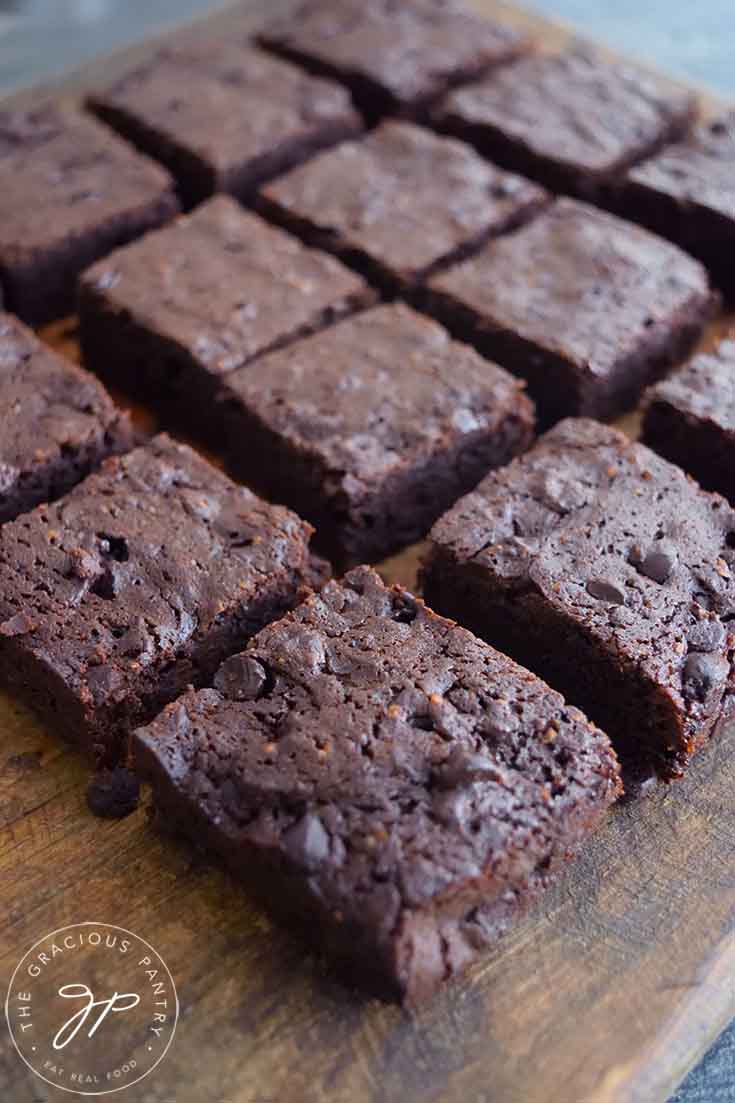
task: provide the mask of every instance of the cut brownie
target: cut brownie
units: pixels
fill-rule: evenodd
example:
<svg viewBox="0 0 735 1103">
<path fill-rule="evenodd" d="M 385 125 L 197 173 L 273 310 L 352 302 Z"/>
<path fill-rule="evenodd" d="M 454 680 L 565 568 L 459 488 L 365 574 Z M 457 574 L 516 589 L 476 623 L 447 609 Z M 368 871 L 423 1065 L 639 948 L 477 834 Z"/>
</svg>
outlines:
<svg viewBox="0 0 735 1103">
<path fill-rule="evenodd" d="M 163 162 L 177 178 L 186 203 L 193 204 L 217 191 L 246 197 L 262 182 L 308 158 L 313 153 L 361 131 L 363 122 L 353 107 L 348 91 L 338 84 L 312 77 L 287 63 L 237 41 L 209 41 L 164 50 L 146 64 L 124 76 L 108 90 L 89 97 L 90 108 L 141 149 Z"/>
<path fill-rule="evenodd" d="M 735 614 L 735 552 L 735 512 L 722 497 L 704 492 L 680 470 L 615 429 L 587 420 L 566 420 L 544 436 L 526 456 L 486 478 L 475 491 L 456 504 L 434 528 L 424 576 L 426 599 L 444 614 L 453 616 L 543 676 L 605 727 L 632 768 L 651 768 L 669 777 L 680 775 L 694 751 L 710 737 L 732 694 L 733 618 Z"/>
<path fill-rule="evenodd" d="M 27 114 L 0 112 L 0 193 L 3 213 L 0 222 L 0 282 L 4 285 L 6 306 L 29 323 L 38 324 L 73 311 L 77 274 L 112 249 L 161 224 L 179 210 L 172 179 L 165 170 L 137 152 L 102 125 L 74 109 L 48 105 Z"/>
<path fill-rule="evenodd" d="M 316 330 L 374 300 L 374 295 L 363 281 L 330 256 L 305 248 L 298 240 L 241 209 L 234 200 L 223 196 L 214 198 L 167 227 L 113 254 L 86 271 L 79 284 L 80 336 L 85 363 L 122 390 L 153 405 L 168 423 L 176 423 L 212 443 L 220 442 L 221 424 L 214 398 L 227 374 L 263 353 Z"/>
<path fill-rule="evenodd" d="M 735 292 L 735 126 L 734 113 L 724 118 L 707 123 L 695 129 L 685 141 L 667 148 L 656 157 L 631 171 L 616 190 L 615 204 L 630 217 L 647 225 L 699 257 L 710 269 L 716 281 L 732 296 Z"/>
<path fill-rule="evenodd" d="M 472 348 L 453 342 L 443 328 L 400 304 L 380 306 L 266 358 L 227 377 L 228 450 L 234 470 L 275 500 L 294 506 L 316 526 L 321 549 L 340 565 L 378 560 L 424 536 L 435 519 L 494 466 L 504 463 L 528 445 L 533 433 L 533 407 L 516 379 L 478 355 Z"/>
<path fill-rule="evenodd" d="M 149 719 L 189 683 L 200 684 L 212 675 L 224 657 L 240 649 L 249 637 L 292 605 L 310 569 L 308 547 L 310 527 L 285 508 L 270 506 L 230 480 L 188 448 L 161 436 L 124 456 L 110 459 L 58 503 L 39 507 L 0 528 L 0 682 L 24 698 L 57 729 L 106 762 L 117 759 L 127 730 Z"/>
<path fill-rule="evenodd" d="M 439 125 L 469 140 L 498 163 L 534 177 L 553 190 L 568 191 L 586 198 L 595 198 L 601 187 L 626 169 L 684 134 L 696 115 L 696 96 L 662 77 L 652 75 L 626 62 L 612 62 L 581 46 L 561 55 L 537 55 L 526 58 L 481 82 L 453 92 L 436 108 L 435 119 Z"/>
<path fill-rule="evenodd" d="M 2 415 L 0 419 L 0 524 L 41 503 L 59 497 L 82 479 L 109 454 L 124 451 L 133 445 L 133 431 L 127 416 L 115 406 L 101 384 L 86 372 L 49 349 L 29 330 L 12 316 L 0 313 L 0 392 L 2 396 Z"/>
<path fill-rule="evenodd" d="M 363 140 L 344 144 L 264 188 L 259 199 L 259 209 L 312 243 L 336 253 L 390 293 L 418 282 L 449 263 L 463 259 L 495 235 L 520 225 L 547 203 L 548 195 L 534 184 L 491 166 L 466 144 L 439 137 L 414 124 L 387 121 Z"/>
<path fill-rule="evenodd" d="M 482 75 L 495 66 L 512 60 L 528 49 L 528 41 L 511 28 L 479 17 L 455 0 L 370 0 L 307 0 L 297 11 L 260 35 L 262 44 L 320 74 L 335 77 L 348 85 L 361 108 L 371 120 L 383 113 L 417 114 L 449 88 Z"/>
<path fill-rule="evenodd" d="M 492 242 L 473 258 L 431 280 L 418 300 L 459 336 L 466 339 L 507 368 L 527 379 L 545 424 L 571 413 L 611 417 L 636 402 L 641 389 L 689 352 L 718 303 L 702 266 L 671 244 L 632 224 L 573 200 L 559 199 L 525 228 Z"/>
<path fill-rule="evenodd" d="M 655 386 L 647 393 L 643 432 L 647 444 L 695 476 L 702 485 L 735 501 L 735 340 L 722 341 L 713 355 L 700 355 L 673 375 Z"/>
<path fill-rule="evenodd" d="M 553 879 L 562 863 L 581 846 L 620 791 L 618 767 L 607 738 L 544 683 L 399 588 L 389 589 L 365 566 L 332 583 L 288 617 L 264 630 L 244 653 L 223 663 L 212 689 L 187 693 L 133 739 L 138 770 L 152 783 L 159 814 L 220 854 L 234 871 L 267 890 L 268 904 L 296 919 L 345 967 L 350 977 L 412 1004 L 461 971 L 516 920 L 521 909 Z"/>
</svg>

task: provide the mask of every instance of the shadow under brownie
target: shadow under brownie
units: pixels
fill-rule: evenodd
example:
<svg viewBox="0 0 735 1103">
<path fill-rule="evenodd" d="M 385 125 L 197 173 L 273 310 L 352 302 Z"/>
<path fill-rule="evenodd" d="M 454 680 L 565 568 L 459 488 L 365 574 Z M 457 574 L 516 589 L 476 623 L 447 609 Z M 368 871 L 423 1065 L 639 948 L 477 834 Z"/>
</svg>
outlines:
<svg viewBox="0 0 735 1103">
<path fill-rule="evenodd" d="M 735 512 L 722 497 L 705 492 L 679 469 L 617 430 L 586 419 L 559 422 L 524 456 L 484 480 L 434 526 L 423 574 L 426 600 L 443 615 L 452 616 L 550 681 L 608 732 L 629 770 L 644 774 L 652 768 L 668 779 L 681 775 L 694 752 L 706 742 L 732 698 L 735 601 Z"/>
<path fill-rule="evenodd" d="M 128 450 L 133 444 L 133 429 L 126 414 L 117 408 L 99 381 L 46 346 L 32 332 L 11 315 L 0 313 L 0 390 L 2 397 L 2 414 L 0 418 L 0 523 L 10 520 L 40 503 L 58 498 L 80 481 L 108 455 Z"/>
<path fill-rule="evenodd" d="M 190 449 L 162 435 L 126 455 L 106 460 L 101 468 L 54 505 L 41 505 L 0 528 L 0 683 L 26 701 L 55 729 L 102 762 L 114 763 L 124 751 L 124 740 L 131 728 L 146 721 L 189 684 L 203 684 L 227 655 L 239 650 L 251 635 L 292 606 L 311 577 L 309 546 L 311 527 L 285 508 L 270 505 L 234 483 Z"/>
<path fill-rule="evenodd" d="M 373 571 L 361 567 L 308 600 L 291 615 L 261 632 L 244 653 L 223 663 L 210 690 L 188 692 L 133 738 L 136 769 L 151 783 L 161 821 L 220 854 L 236 874 L 259 884 L 273 909 L 306 926 L 310 937 L 329 952 L 349 979 L 413 1005 L 463 970 L 505 931 L 586 840 L 620 792 L 618 766 L 606 736 L 540 680 L 454 624 L 437 616 L 402 588 L 387 589 Z"/>
</svg>

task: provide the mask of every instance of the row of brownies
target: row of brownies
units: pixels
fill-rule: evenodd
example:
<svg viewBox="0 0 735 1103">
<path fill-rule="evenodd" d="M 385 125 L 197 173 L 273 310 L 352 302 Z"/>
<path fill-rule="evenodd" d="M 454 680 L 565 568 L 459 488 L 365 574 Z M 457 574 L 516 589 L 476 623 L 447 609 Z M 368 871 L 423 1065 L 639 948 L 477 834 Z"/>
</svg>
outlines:
<svg viewBox="0 0 735 1103">
<path fill-rule="evenodd" d="M 717 305 L 703 268 L 672 245 L 587 203 L 613 207 L 629 168 L 684 132 L 695 114 L 691 97 L 576 50 L 560 58 L 512 58 L 528 49 L 516 36 L 441 3 L 308 5 L 300 22 L 266 36 L 288 64 L 239 42 L 180 45 L 94 101 L 98 114 L 171 169 L 177 181 L 77 109 L 48 107 L 0 126 L 0 179 L 8 178 L 0 267 L 10 307 L 36 322 L 69 308 L 78 272 L 81 339 L 87 367 L 225 455 L 229 468 L 263 499 L 164 434 L 141 444 L 98 380 L 55 354 L 10 314 L 0 318 L 3 417 L 0 500 L 0 677 L 105 767 L 132 757 L 166 820 L 219 853 L 236 872 L 265 884 L 272 906 L 305 921 L 350 977 L 413 1004 L 460 970 L 506 929 L 584 841 L 621 790 L 620 768 L 604 727 L 630 773 L 677 777 L 727 712 L 731 683 L 735 511 L 656 453 L 586 416 L 563 420 L 532 445 L 537 410 L 542 427 L 568 415 L 608 416 L 636 402 L 642 388 L 687 354 Z M 735 395 L 731 343 L 653 387 L 646 402 L 645 439 L 731 497 Z M 454 130 L 484 149 L 478 131 L 456 124 L 463 98 L 508 98 L 500 117 L 538 117 L 511 89 L 519 71 L 528 98 L 536 81 L 550 122 L 516 141 L 529 147 L 549 133 L 555 159 L 600 158 L 559 182 L 538 152 L 515 161 L 505 141 L 486 147 L 502 168 L 425 124 Z M 433 522 L 422 574 L 427 606 L 360 565 L 335 583 L 310 542 L 340 570 L 385 556 L 426 534 Z M 671 177 L 686 187 L 687 159 L 701 138 L 697 198 L 714 194 L 733 134 L 716 127 L 658 154 L 681 159 Z M 337 78 L 348 85 L 371 127 L 385 112 L 402 115 L 367 132 Z M 681 206 L 681 226 L 704 225 L 701 207 Z M 515 170 L 580 197 L 558 200 Z M 258 211 L 206 195 L 231 190 Z"/>
</svg>

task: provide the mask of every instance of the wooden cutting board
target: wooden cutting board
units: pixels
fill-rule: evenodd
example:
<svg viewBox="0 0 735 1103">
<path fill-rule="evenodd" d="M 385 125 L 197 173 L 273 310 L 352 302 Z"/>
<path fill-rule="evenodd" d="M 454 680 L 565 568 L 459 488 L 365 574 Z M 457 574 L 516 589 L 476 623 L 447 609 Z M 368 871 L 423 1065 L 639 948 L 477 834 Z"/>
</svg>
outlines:
<svg viewBox="0 0 735 1103">
<path fill-rule="evenodd" d="M 351 992 L 332 979 L 294 936 L 272 925 L 231 878 L 180 843 L 155 833 L 145 807 L 121 823 L 97 821 L 85 809 L 87 765 L 13 700 L 0 696 L 0 977 L 6 986 L 20 958 L 42 935 L 69 924 L 90 920 L 124 926 L 152 943 L 165 959 L 178 987 L 181 1010 L 176 1036 L 166 1058 L 149 1077 L 115 1097 L 130 1103 L 384 1103 L 444 1100 L 459 1103 L 655 1103 L 666 1099 L 735 1013 L 735 724 L 726 725 L 681 783 L 620 804 L 585 853 L 528 918 L 469 973 L 416 1016 Z M 31 1074 L 15 1052 L 3 1025 L 0 1035 L 0 1100 L 9 1103 L 70 1099 Z M 151 50 L 150 44 L 93 64 L 59 89 L 65 94 L 109 77 Z M 548 47 L 564 42 L 566 31 L 489 0 L 476 0 L 479 9 L 533 30 Z M 413 585 L 417 555 L 414 550 L 386 564 L 385 575 Z M 54 343 L 74 353 L 73 325 L 51 330 Z M 234 15 L 223 12 L 210 21 L 227 29 Z"/>
</svg>

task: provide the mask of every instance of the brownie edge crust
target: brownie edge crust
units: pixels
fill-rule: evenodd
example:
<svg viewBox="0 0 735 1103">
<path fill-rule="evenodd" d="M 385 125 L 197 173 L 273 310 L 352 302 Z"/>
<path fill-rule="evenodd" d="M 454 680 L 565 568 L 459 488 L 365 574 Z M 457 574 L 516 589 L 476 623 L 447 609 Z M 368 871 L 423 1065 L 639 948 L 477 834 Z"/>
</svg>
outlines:
<svg viewBox="0 0 735 1103">
<path fill-rule="evenodd" d="M 219 854 L 236 874 L 249 877 L 272 909 L 307 928 L 348 979 L 413 1005 L 458 973 L 511 925 L 526 904 L 547 886 L 562 863 L 580 846 L 621 791 L 617 761 L 606 737 L 541 681 L 398 587 L 386 588 L 372 569 L 361 567 L 327 586 L 282 620 L 263 630 L 243 653 L 222 664 L 211 689 L 188 692 L 133 738 L 137 770 L 152 784 L 159 817 Z"/>
</svg>

